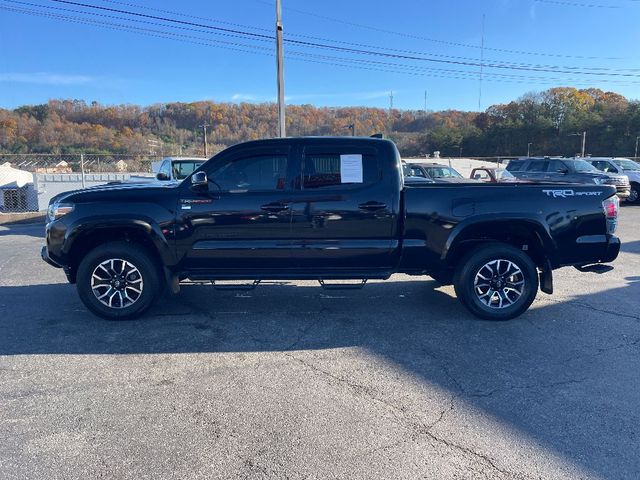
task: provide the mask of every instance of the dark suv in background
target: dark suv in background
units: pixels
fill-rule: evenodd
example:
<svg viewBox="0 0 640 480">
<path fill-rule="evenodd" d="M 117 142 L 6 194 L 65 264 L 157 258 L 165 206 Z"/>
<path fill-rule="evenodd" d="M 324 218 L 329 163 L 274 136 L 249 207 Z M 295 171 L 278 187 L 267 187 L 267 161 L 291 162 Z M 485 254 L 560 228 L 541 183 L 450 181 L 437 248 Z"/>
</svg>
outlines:
<svg viewBox="0 0 640 480">
<path fill-rule="evenodd" d="M 621 198 L 627 198 L 630 194 L 630 185 L 629 178 L 625 175 L 601 172 L 588 162 L 582 159 L 555 157 L 541 157 L 539 158 L 523 158 L 510 161 L 506 168 L 510 173 L 519 179 L 532 181 L 587 184 L 606 185 L 616 186 L 617 195 Z"/>
</svg>

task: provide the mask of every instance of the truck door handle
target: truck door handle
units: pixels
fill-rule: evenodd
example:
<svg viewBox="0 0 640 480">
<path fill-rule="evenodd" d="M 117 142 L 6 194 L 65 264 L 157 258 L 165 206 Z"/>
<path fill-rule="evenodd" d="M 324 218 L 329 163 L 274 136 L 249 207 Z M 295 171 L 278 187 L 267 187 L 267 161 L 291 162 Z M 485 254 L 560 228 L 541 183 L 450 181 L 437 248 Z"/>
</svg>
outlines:
<svg viewBox="0 0 640 480">
<path fill-rule="evenodd" d="M 284 203 L 271 203 L 260 206 L 261 210 L 271 212 L 278 212 L 289 209 L 289 205 Z"/>
<path fill-rule="evenodd" d="M 369 211 L 374 211 L 384 209 L 388 206 L 387 205 L 383 203 L 371 201 L 365 203 L 359 204 L 359 209 Z"/>
</svg>

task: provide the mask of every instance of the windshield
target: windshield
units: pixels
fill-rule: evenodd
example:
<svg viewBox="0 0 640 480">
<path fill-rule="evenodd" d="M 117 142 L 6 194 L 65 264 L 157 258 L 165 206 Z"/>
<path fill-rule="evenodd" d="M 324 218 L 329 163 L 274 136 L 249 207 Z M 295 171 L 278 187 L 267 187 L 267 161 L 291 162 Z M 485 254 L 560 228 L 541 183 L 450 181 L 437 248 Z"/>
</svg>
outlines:
<svg viewBox="0 0 640 480">
<path fill-rule="evenodd" d="M 495 175 L 497 180 L 506 179 L 512 179 L 516 177 L 506 170 L 501 169 L 497 169 L 496 171 L 495 169 Z"/>
<path fill-rule="evenodd" d="M 444 166 L 440 166 L 436 167 L 426 167 L 428 174 L 433 178 L 463 178 L 460 174 L 452 168 Z"/>
<path fill-rule="evenodd" d="M 623 170 L 640 171 L 640 164 L 631 160 L 625 159 L 616 159 L 612 161 L 617 165 L 623 168 Z"/>
<path fill-rule="evenodd" d="M 571 167 L 575 171 L 580 173 L 587 172 L 600 172 L 592 165 L 584 160 L 562 160 L 566 165 Z"/>
<path fill-rule="evenodd" d="M 201 165 L 202 165 L 203 161 L 193 160 L 186 161 L 174 161 L 172 166 L 173 170 L 173 175 L 176 180 L 183 180 L 188 176 Z"/>
</svg>

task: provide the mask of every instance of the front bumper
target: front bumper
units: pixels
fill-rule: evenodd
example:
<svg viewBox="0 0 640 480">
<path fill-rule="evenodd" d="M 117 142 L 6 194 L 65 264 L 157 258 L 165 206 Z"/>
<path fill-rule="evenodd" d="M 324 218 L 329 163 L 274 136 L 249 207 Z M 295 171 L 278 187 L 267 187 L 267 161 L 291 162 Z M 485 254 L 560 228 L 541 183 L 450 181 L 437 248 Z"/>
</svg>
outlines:
<svg viewBox="0 0 640 480">
<path fill-rule="evenodd" d="M 55 262 L 49 255 L 48 250 L 46 246 L 43 246 L 41 250 L 41 256 L 42 260 L 46 262 L 48 264 L 56 268 L 63 268 L 63 266 Z"/>
<path fill-rule="evenodd" d="M 41 257 L 43 261 L 52 266 L 56 268 L 63 268 L 64 272 L 69 283 L 75 283 L 75 273 L 70 267 L 66 265 L 62 265 L 55 260 L 51 258 L 48 251 L 47 246 L 43 246 L 41 250 Z"/>
</svg>

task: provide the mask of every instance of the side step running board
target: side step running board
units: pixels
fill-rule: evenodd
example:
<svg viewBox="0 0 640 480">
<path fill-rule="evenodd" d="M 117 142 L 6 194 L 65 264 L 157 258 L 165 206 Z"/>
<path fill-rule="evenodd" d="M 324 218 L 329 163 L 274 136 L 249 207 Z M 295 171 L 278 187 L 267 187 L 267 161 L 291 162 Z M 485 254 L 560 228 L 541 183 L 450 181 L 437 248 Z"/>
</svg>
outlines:
<svg viewBox="0 0 640 480">
<path fill-rule="evenodd" d="M 211 283 L 215 289 L 220 290 L 231 290 L 246 291 L 255 289 L 261 282 L 261 280 L 255 280 L 251 283 L 240 284 L 226 283 L 216 283 L 220 281 L 212 280 Z"/>
<path fill-rule="evenodd" d="M 317 279 L 321 287 L 326 290 L 350 290 L 361 289 L 367 284 L 367 279 L 363 279 L 356 283 L 327 283 L 322 279 Z"/>
<path fill-rule="evenodd" d="M 250 283 L 243 283 L 239 284 L 235 283 L 217 283 L 221 281 L 211 280 L 187 280 L 185 281 L 179 282 L 184 285 L 212 285 L 216 290 L 239 291 L 246 291 L 255 289 L 261 282 L 261 280 L 255 280 Z"/>
<path fill-rule="evenodd" d="M 614 267 L 610 265 L 604 264 L 592 264 L 590 265 L 576 266 L 575 268 L 581 272 L 590 272 L 594 273 L 601 274 L 611 271 Z"/>
</svg>

